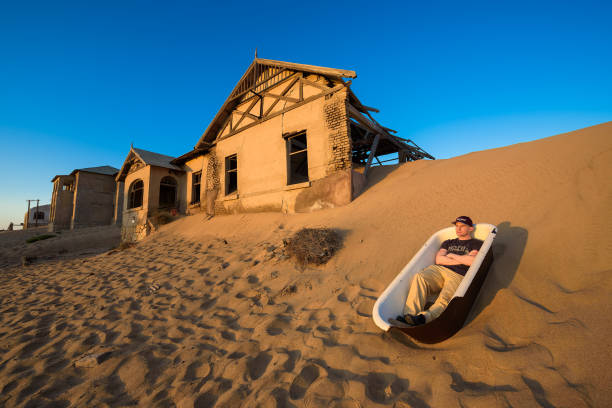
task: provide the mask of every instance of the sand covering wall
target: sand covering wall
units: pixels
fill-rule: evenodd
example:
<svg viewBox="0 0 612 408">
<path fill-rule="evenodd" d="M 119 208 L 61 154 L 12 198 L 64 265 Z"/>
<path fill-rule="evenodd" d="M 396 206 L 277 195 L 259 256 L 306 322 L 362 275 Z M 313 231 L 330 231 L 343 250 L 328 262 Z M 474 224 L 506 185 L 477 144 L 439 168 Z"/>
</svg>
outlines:
<svg viewBox="0 0 612 408">
<path fill-rule="evenodd" d="M 373 184 L 349 206 L 307 214 L 251 214 L 212 218 L 195 215 L 162 227 L 159 232 L 130 249 L 98 256 L 45 262 L 25 267 L 7 267 L 0 272 L 0 406 L 42 406 L 54 400 L 56 406 L 228 406 L 295 407 L 306 406 L 367 407 L 385 406 L 404 407 L 611 406 L 611 311 L 612 198 L 612 123 L 605 124 L 537 141 L 442 160 L 407 163 L 392 171 L 376 170 Z M 424 346 L 380 332 L 369 316 L 376 298 L 433 231 L 443 227 L 460 214 L 500 226 L 494 252 L 496 259 L 466 326 L 457 335 L 438 345 Z M 326 265 L 301 271 L 281 255 L 282 240 L 303 227 L 334 227 L 345 234 L 344 247 Z M 78 360 L 93 352 L 94 359 Z"/>
</svg>

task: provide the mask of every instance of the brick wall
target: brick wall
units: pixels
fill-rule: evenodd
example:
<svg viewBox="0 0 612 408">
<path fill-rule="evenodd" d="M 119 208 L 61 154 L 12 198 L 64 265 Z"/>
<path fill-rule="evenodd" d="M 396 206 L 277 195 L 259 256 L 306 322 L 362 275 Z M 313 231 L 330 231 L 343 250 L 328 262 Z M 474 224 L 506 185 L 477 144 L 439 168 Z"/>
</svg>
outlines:
<svg viewBox="0 0 612 408">
<path fill-rule="evenodd" d="M 345 90 L 326 97 L 326 101 L 324 107 L 325 124 L 329 132 L 330 160 L 328 164 L 327 175 L 339 170 L 352 168 L 350 133 L 348 122 L 346 103 L 347 94 Z"/>
</svg>

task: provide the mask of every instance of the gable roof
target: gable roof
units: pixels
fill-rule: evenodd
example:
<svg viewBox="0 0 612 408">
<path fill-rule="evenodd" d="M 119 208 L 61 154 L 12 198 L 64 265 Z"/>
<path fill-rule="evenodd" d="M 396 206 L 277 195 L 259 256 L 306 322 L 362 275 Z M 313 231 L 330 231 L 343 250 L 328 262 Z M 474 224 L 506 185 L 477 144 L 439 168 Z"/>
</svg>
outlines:
<svg viewBox="0 0 612 408">
<path fill-rule="evenodd" d="M 215 133 L 219 131 L 224 120 L 239 103 L 242 97 L 250 91 L 265 87 L 267 82 L 272 79 L 266 75 L 262 81 L 261 76 L 266 70 L 272 69 L 274 77 L 287 70 L 299 72 L 318 74 L 327 77 L 331 79 L 342 80 L 342 78 L 357 78 L 355 71 L 302 64 L 258 58 L 256 57 L 247 69 L 234 88 L 197 143 L 195 149 L 202 148 L 204 143 L 209 143 L 213 142 Z"/>
<path fill-rule="evenodd" d="M 80 171 L 99 174 L 104 175 L 108 175 L 113 176 L 118 173 L 119 169 L 106 165 L 107 166 L 102 166 L 86 168 L 76 169 L 71 172 L 70 175 L 73 175 Z"/>
<path fill-rule="evenodd" d="M 145 150 L 132 147 L 132 151 L 147 165 L 151 165 L 161 167 L 177 170 L 182 170 L 181 168 L 171 164 L 171 161 L 175 159 L 175 157 L 165 155 Z"/>
<path fill-rule="evenodd" d="M 132 158 L 136 158 L 141 161 L 144 165 L 156 166 L 178 171 L 184 171 L 182 168 L 171 163 L 175 159 L 174 157 L 136 148 L 132 146 L 121 168 L 117 174 L 116 179 L 119 181 L 124 179 L 131 165 L 130 161 Z"/>
</svg>

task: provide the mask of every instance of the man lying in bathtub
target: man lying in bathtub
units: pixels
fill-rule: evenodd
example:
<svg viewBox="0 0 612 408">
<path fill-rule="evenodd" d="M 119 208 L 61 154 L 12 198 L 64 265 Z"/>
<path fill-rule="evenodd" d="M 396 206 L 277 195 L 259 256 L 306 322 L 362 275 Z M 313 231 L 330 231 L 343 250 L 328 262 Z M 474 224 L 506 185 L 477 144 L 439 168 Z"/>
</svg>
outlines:
<svg viewBox="0 0 612 408">
<path fill-rule="evenodd" d="M 389 322 L 397 326 L 404 327 L 418 326 L 429 322 L 435 319 L 444 311 L 480 249 L 483 242 L 470 236 L 474 229 L 472 220 L 466 216 L 460 216 L 454 221 L 457 238 L 444 241 L 435 257 L 435 264 L 424 269 L 414 276 L 410 286 L 403 314 L 395 319 L 389 319 Z M 436 302 L 424 311 L 428 296 L 440 292 Z"/>
</svg>

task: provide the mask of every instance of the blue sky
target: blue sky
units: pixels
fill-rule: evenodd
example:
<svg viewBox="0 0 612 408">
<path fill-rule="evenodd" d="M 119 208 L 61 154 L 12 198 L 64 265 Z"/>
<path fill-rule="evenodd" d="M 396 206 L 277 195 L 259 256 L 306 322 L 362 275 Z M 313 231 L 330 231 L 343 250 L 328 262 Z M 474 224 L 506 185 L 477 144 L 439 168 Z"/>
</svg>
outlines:
<svg viewBox="0 0 612 408">
<path fill-rule="evenodd" d="M 295 2 L 286 6 L 277 2 L 153 2 L 149 1 L 103 2 L 13 2 L 2 6 L 0 13 L 0 139 L 4 158 L 0 163 L 0 228 L 5 228 L 9 221 L 21 222 L 28 198 L 50 202 L 53 175 L 68 173 L 76 168 L 109 165 L 120 167 L 131 145 L 178 157 L 192 148 L 252 59 L 257 46 L 259 57 L 355 70 L 358 75 L 351 86 L 363 103 L 380 109 L 376 120 L 414 141 L 437 158 L 447 158 L 471 152 L 532 140 L 612 120 L 612 7 L 610 2 L 415 2 Z"/>
</svg>

